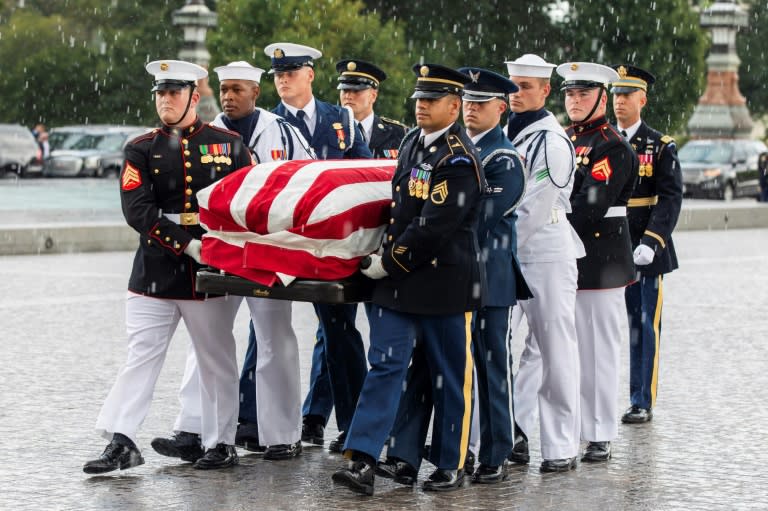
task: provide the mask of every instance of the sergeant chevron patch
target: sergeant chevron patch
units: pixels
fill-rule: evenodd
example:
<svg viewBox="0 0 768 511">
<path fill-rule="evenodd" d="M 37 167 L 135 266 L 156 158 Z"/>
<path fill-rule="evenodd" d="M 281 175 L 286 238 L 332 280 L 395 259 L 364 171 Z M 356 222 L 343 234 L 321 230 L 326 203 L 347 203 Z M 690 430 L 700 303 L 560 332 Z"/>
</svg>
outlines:
<svg viewBox="0 0 768 511">
<path fill-rule="evenodd" d="M 142 183 L 140 171 L 131 165 L 131 163 L 126 161 L 126 165 L 123 173 L 121 182 L 122 184 L 122 190 L 126 191 L 130 191 L 135 189 L 139 187 Z"/>
<path fill-rule="evenodd" d="M 613 173 L 608 157 L 607 156 L 602 159 L 594 164 L 592 168 L 591 174 L 594 179 L 600 181 L 607 181 Z"/>
<path fill-rule="evenodd" d="M 447 181 L 443 181 L 435 185 L 430 194 L 430 198 L 434 204 L 443 204 L 448 195 L 448 190 Z"/>
</svg>

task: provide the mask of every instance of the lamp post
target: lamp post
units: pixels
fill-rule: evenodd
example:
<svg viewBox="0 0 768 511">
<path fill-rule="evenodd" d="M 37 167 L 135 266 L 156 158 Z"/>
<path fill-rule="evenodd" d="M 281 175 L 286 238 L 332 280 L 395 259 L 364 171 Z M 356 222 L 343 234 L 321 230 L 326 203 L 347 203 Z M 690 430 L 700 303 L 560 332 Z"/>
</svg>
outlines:
<svg viewBox="0 0 768 511">
<path fill-rule="evenodd" d="M 753 125 L 745 100 L 738 89 L 738 69 L 741 62 L 736 51 L 736 35 L 739 29 L 748 25 L 748 15 L 735 1 L 719 0 L 701 12 L 700 21 L 701 26 L 710 30 L 712 35 L 712 45 L 706 61 L 708 67 L 706 88 L 698 103 L 688 124 L 689 132 L 692 138 L 749 138 Z"/>
<path fill-rule="evenodd" d="M 202 0 L 187 0 L 186 5 L 172 13 L 172 21 L 173 25 L 182 27 L 184 35 L 184 40 L 182 48 L 179 52 L 179 59 L 195 63 L 208 69 L 210 54 L 205 45 L 207 29 L 217 26 L 217 14 L 211 11 Z M 198 88 L 201 98 L 196 111 L 203 122 L 211 122 L 217 114 L 221 111 L 206 78 L 200 81 Z"/>
</svg>

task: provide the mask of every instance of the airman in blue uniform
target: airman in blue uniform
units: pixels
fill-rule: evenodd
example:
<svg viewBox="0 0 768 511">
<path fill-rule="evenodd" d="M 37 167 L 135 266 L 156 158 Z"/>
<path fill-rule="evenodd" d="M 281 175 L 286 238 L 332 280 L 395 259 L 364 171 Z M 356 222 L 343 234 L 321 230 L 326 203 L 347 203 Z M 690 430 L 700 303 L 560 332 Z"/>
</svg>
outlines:
<svg viewBox="0 0 768 511">
<path fill-rule="evenodd" d="M 319 320 L 310 376 L 310 386 L 302 410 L 303 422 L 301 440 L 319 445 L 324 444 L 324 428 L 335 406 L 337 426 L 342 433 L 348 428 L 367 369 L 362 338 L 355 325 L 357 304 L 314 304 Z M 323 53 L 311 47 L 290 43 L 281 42 L 268 45 L 264 51 L 271 59 L 270 74 L 274 74 L 274 82 L 281 101 L 273 111 L 300 130 L 319 159 L 369 158 L 373 156 L 366 143 L 362 132 L 355 122 L 352 110 L 320 101 L 313 96 L 311 83 L 314 79 L 314 59 L 321 57 Z M 340 450 L 341 441 L 337 438 L 331 445 L 331 450 Z"/>
<path fill-rule="evenodd" d="M 630 328 L 630 407 L 622 416 L 623 423 L 643 423 L 652 420 L 652 409 L 656 402 L 663 295 L 662 287 L 663 275 L 677 268 L 678 264 L 671 235 L 679 216 L 682 200 L 682 175 L 674 140 L 648 126 L 641 118 L 641 112 L 647 101 L 646 96 L 648 87 L 655 82 L 655 76 L 635 65 L 614 66 L 620 78 L 612 84 L 613 104 L 618 128 L 637 154 L 639 161 L 637 184 L 627 206 L 627 212 L 637 280 L 625 289 L 626 306 Z"/>
<path fill-rule="evenodd" d="M 380 253 L 371 255 L 362 273 L 376 280 L 370 317 L 371 339 L 368 359 L 371 366 L 360 396 L 344 447 L 350 466 L 333 473 L 333 480 L 357 492 L 372 495 L 376 462 L 393 426 L 403 388 L 403 384 L 415 345 L 419 344 L 425 356 L 413 360 L 414 369 L 429 374 L 434 407 L 433 445 L 428 458 L 437 468 L 423 485 L 425 490 L 444 491 L 459 488 L 464 480 L 463 468 L 469 439 L 473 362 L 471 350 L 471 313 L 481 306 L 486 291 L 476 232 L 482 196 L 487 187 L 478 155 L 464 129 L 456 123 L 460 110 L 462 89 L 469 77 L 452 69 L 432 64 L 414 65 L 417 78 L 415 90 L 417 128 L 408 134 L 400 149 L 398 163 L 392 182 L 391 218 Z"/>
</svg>

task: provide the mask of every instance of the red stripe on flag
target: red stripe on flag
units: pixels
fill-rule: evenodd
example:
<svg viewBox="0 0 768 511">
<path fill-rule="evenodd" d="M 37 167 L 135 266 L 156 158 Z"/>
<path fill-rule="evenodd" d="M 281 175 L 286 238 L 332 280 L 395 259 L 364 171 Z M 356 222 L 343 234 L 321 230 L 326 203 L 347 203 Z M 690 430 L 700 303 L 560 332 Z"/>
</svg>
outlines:
<svg viewBox="0 0 768 511">
<path fill-rule="evenodd" d="M 243 265 L 244 255 L 244 250 L 238 246 L 229 244 L 219 239 L 210 237 L 204 237 L 202 241 L 202 246 L 201 257 L 204 262 L 211 266 L 225 271 L 231 274 L 268 286 L 274 285 L 278 279 L 274 272 L 261 269 L 248 268 Z"/>
<path fill-rule="evenodd" d="M 246 209 L 246 224 L 249 230 L 261 234 L 268 234 L 268 226 L 269 212 L 275 198 L 286 186 L 289 182 L 292 176 L 305 165 L 313 162 L 309 161 L 296 160 L 288 162 L 279 166 L 273 170 L 265 181 L 260 190 L 254 195 Z"/>
<path fill-rule="evenodd" d="M 394 171 L 392 167 L 373 167 L 360 169 L 346 169 L 342 170 L 330 168 L 320 174 L 314 182 L 297 203 L 294 212 L 293 225 L 298 226 L 307 223 L 315 207 L 325 198 L 327 194 L 342 186 L 370 182 L 390 182 Z"/>
</svg>

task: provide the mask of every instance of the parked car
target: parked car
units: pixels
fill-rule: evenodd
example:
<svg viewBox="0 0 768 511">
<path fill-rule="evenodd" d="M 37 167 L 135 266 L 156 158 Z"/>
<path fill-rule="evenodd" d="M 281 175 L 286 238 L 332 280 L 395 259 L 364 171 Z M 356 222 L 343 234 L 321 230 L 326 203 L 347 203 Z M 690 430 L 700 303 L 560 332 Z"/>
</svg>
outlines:
<svg viewBox="0 0 768 511">
<path fill-rule="evenodd" d="M 35 138 L 29 129 L 21 125 L 15 124 L 0 124 L 0 177 L 7 177 L 16 176 L 20 177 L 40 173 L 42 169 L 42 152 Z"/>
<path fill-rule="evenodd" d="M 691 197 L 720 199 L 727 201 L 741 196 L 757 197 L 760 191 L 759 184 L 758 159 L 760 154 L 768 150 L 763 142 L 754 140 L 740 139 L 702 139 L 689 141 L 678 151 L 682 171 L 684 196 Z"/>
<path fill-rule="evenodd" d="M 51 132 L 52 145 L 51 155 L 44 163 L 43 172 L 44 176 L 76 176 L 115 177 L 119 174 L 124 162 L 124 147 L 127 142 L 140 135 L 152 129 L 147 127 L 105 126 L 92 126 L 58 128 Z"/>
</svg>

